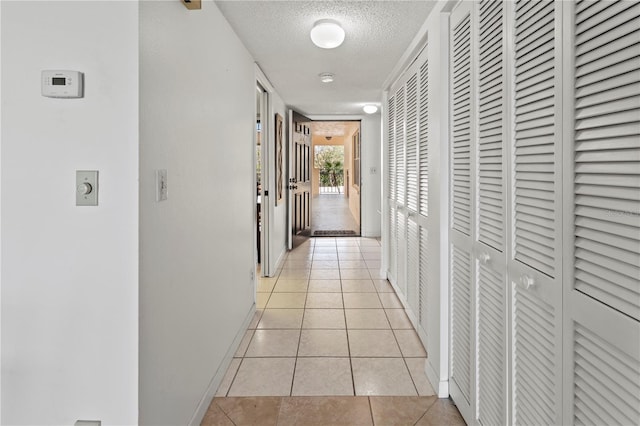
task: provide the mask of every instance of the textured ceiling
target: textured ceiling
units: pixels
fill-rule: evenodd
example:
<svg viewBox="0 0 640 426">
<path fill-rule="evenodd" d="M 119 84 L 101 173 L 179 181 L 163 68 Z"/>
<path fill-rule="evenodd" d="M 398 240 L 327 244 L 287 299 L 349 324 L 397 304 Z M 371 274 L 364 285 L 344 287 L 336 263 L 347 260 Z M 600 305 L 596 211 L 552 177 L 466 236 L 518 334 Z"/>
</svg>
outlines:
<svg viewBox="0 0 640 426">
<path fill-rule="evenodd" d="M 216 4 L 286 103 L 306 115 L 345 114 L 361 114 L 364 103 L 381 103 L 382 85 L 425 21 L 435 2 L 431 1 L 352 1 L 220 1 Z M 316 20 L 330 18 L 339 21 L 346 32 L 345 42 L 336 49 L 320 49 L 310 41 L 309 32 Z M 317 75 L 324 72 L 335 73 L 335 81 L 329 84 L 321 83 Z"/>
</svg>

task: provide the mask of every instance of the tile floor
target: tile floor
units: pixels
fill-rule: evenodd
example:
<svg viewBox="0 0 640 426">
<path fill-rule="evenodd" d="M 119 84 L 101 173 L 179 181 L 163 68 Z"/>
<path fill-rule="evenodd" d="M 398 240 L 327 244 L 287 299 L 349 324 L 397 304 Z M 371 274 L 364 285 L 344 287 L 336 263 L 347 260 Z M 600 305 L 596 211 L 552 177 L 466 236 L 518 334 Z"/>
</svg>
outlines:
<svg viewBox="0 0 640 426">
<path fill-rule="evenodd" d="M 343 194 L 321 194 L 313 196 L 312 201 L 312 205 L 311 236 L 317 230 L 350 230 L 354 231 L 356 236 L 360 234 L 360 226 L 359 221 L 353 215 L 349 207 L 349 198 Z M 351 196 L 359 196 L 354 191 Z"/>
<path fill-rule="evenodd" d="M 217 397 L 356 396 L 431 396 L 434 392 L 424 372 L 426 353 L 391 286 L 380 274 L 381 247 L 378 240 L 363 238 L 313 238 L 289 253 L 277 277 L 260 279 L 257 297 L 257 312 L 217 393 Z"/>
<path fill-rule="evenodd" d="M 438 399 L 434 396 L 382 397 L 246 397 L 214 398 L 201 424 L 203 426 L 261 425 L 259 426 L 310 425 L 334 426 L 339 425 L 375 425 L 388 426 L 392 425 L 439 426 L 445 425 L 458 426 L 466 425 L 458 411 L 449 399 Z"/>
</svg>

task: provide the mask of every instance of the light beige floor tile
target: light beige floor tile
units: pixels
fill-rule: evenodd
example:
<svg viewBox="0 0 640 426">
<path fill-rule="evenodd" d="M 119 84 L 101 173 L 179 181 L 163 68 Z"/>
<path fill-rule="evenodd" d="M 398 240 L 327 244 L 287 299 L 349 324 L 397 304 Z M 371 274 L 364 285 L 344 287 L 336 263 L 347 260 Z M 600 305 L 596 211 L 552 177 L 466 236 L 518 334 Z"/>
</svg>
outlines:
<svg viewBox="0 0 640 426">
<path fill-rule="evenodd" d="M 312 262 L 311 258 L 307 260 L 285 260 L 283 263 L 283 268 L 281 269 L 307 269 L 311 268 Z"/>
<path fill-rule="evenodd" d="M 297 359 L 292 392 L 292 396 L 321 396 L 330 395 L 334 396 L 343 395 L 354 395 L 351 370 L 351 366 L 349 358 L 299 358 Z"/>
<path fill-rule="evenodd" d="M 340 269 L 312 269 L 310 279 L 340 279 Z"/>
<path fill-rule="evenodd" d="M 346 330 L 331 330 L 309 329 L 303 329 L 300 336 L 300 343 L 298 353 L 298 357 L 342 357 L 349 356 L 349 351 L 348 347 Z"/>
<path fill-rule="evenodd" d="M 375 268 L 371 269 L 370 267 L 369 272 L 372 279 L 386 279 L 387 277 L 386 272 L 382 271 L 378 268 Z"/>
<path fill-rule="evenodd" d="M 318 254 L 314 254 L 313 259 L 315 261 L 336 261 L 339 259 L 338 258 L 337 254 L 333 253 L 316 253 Z"/>
<path fill-rule="evenodd" d="M 199 426 L 236 426 L 216 403 L 212 401 L 207 410 Z"/>
<path fill-rule="evenodd" d="M 373 281 L 369 279 L 361 280 L 355 280 L 343 279 L 342 284 L 343 292 L 347 293 L 354 292 L 376 292 L 375 286 L 373 285 Z"/>
<path fill-rule="evenodd" d="M 314 251 L 314 255 L 317 254 L 324 254 L 328 253 L 331 254 L 335 254 L 337 253 L 337 249 L 335 245 L 328 245 L 326 246 L 319 246 L 315 247 Z"/>
<path fill-rule="evenodd" d="M 299 397 L 283 398 L 278 420 L 278 426 L 348 426 L 373 426 L 373 422 L 368 398 L 343 396 L 335 397 Z"/>
<path fill-rule="evenodd" d="M 392 328 L 395 329 L 408 329 L 413 330 L 413 327 L 408 317 L 403 309 L 385 309 L 385 311 Z"/>
<path fill-rule="evenodd" d="M 454 426 L 466 426 L 465 422 L 458 410 L 451 399 L 437 399 L 436 401 L 427 412 L 414 426 L 439 426 L 443 425 Z"/>
<path fill-rule="evenodd" d="M 266 280 L 260 279 L 257 284 L 257 292 L 268 293 L 272 291 L 275 285 L 276 281 L 275 279 Z"/>
<path fill-rule="evenodd" d="M 366 261 L 371 260 L 381 260 L 382 256 L 380 252 L 368 252 L 364 251 L 366 252 L 362 252 L 362 256 Z"/>
<path fill-rule="evenodd" d="M 357 252 L 339 252 L 338 255 L 340 261 L 354 261 L 363 260 L 361 253 Z"/>
<path fill-rule="evenodd" d="M 241 362 L 241 358 L 233 358 L 229 367 L 216 393 L 216 396 L 223 397 L 227 394 Z"/>
<path fill-rule="evenodd" d="M 308 292 L 341 292 L 342 288 L 341 281 L 338 279 L 334 280 L 309 280 Z"/>
<path fill-rule="evenodd" d="M 382 250 L 381 246 L 373 245 L 363 245 L 365 246 L 360 246 L 360 251 L 363 253 L 380 253 L 383 251 Z"/>
<path fill-rule="evenodd" d="M 367 269 L 374 270 L 380 270 L 381 266 L 381 260 L 367 260 L 366 262 L 365 260 L 366 267 Z"/>
<path fill-rule="evenodd" d="M 301 329 L 303 314 L 304 309 L 265 309 L 261 319 L 257 327 L 259 329 Z"/>
<path fill-rule="evenodd" d="M 352 358 L 352 365 L 355 388 L 356 395 L 399 396 L 417 396 L 417 392 L 410 375 L 402 358 Z"/>
<path fill-rule="evenodd" d="M 394 330 L 394 332 L 402 353 L 404 357 L 426 357 L 426 352 L 417 334 L 414 330 Z"/>
<path fill-rule="evenodd" d="M 325 237 L 321 238 L 318 238 L 314 239 L 314 240 L 316 247 L 327 246 L 335 246 L 336 244 L 336 238 L 330 237 Z"/>
<path fill-rule="evenodd" d="M 391 426 L 414 425 L 419 421 L 437 400 L 435 396 L 426 397 L 420 396 L 372 396 L 370 399 L 371 409 L 374 420 L 374 424 L 379 425 Z"/>
<path fill-rule="evenodd" d="M 339 255 L 342 253 L 360 253 L 360 249 L 359 246 L 355 245 L 351 246 L 338 246 L 337 250 Z"/>
<path fill-rule="evenodd" d="M 359 243 L 361 247 L 368 246 L 375 246 L 380 247 L 380 240 L 373 238 L 361 237 Z"/>
<path fill-rule="evenodd" d="M 336 245 L 339 247 L 359 247 L 358 241 L 354 238 L 336 238 Z"/>
<path fill-rule="evenodd" d="M 343 308 L 342 293 L 307 293 L 306 309 L 330 309 Z"/>
<path fill-rule="evenodd" d="M 339 263 L 337 260 L 333 261 L 325 260 L 326 261 L 320 260 L 314 260 L 312 264 L 312 269 L 339 269 Z"/>
<path fill-rule="evenodd" d="M 402 304 L 395 294 L 396 293 L 379 293 L 379 296 L 381 301 L 384 308 L 394 308 L 401 309 L 403 308 Z"/>
<path fill-rule="evenodd" d="M 270 309 L 279 308 L 304 308 L 305 306 L 306 293 L 272 293 L 266 307 Z"/>
<path fill-rule="evenodd" d="M 348 330 L 349 345 L 351 357 L 401 357 L 401 353 L 395 338 L 391 330 Z"/>
<path fill-rule="evenodd" d="M 345 309 L 345 313 L 348 329 L 389 329 L 390 325 L 385 314 L 383 309 Z"/>
<path fill-rule="evenodd" d="M 361 260 L 342 260 L 338 263 L 340 264 L 340 269 L 366 269 L 367 265 L 365 261 Z"/>
<path fill-rule="evenodd" d="M 295 357 L 297 352 L 300 334 L 299 330 L 265 330 L 257 329 L 255 333 L 244 357 Z"/>
<path fill-rule="evenodd" d="M 253 329 L 257 328 L 257 326 L 261 318 L 263 313 L 263 309 L 257 309 L 255 312 L 253 317 L 248 327 L 248 329 Z"/>
<path fill-rule="evenodd" d="M 256 293 L 256 308 L 259 309 L 264 309 L 271 295 L 271 293 Z"/>
<path fill-rule="evenodd" d="M 379 299 L 378 293 L 343 293 L 344 304 L 345 308 L 354 309 L 375 308 L 382 309 L 382 305 Z"/>
<path fill-rule="evenodd" d="M 294 372 L 295 358 L 244 358 L 228 393 L 229 396 L 289 396 Z"/>
<path fill-rule="evenodd" d="M 345 315 L 343 309 L 306 309 L 304 315 L 303 324 L 302 329 L 345 329 Z"/>
<path fill-rule="evenodd" d="M 278 419 L 282 397 L 230 397 L 226 398 L 214 398 L 211 405 L 215 405 L 222 410 L 227 419 L 229 419 L 232 425 L 247 425 L 276 426 Z M 223 418 L 222 422 L 211 422 L 210 425 L 202 423 L 201 426 L 221 426 L 226 424 Z"/>
<path fill-rule="evenodd" d="M 276 284 L 273 291 L 277 293 L 290 292 L 307 292 L 308 280 L 306 279 L 279 279 Z"/>
<path fill-rule="evenodd" d="M 255 330 L 251 329 L 246 331 L 238 347 L 234 356 L 235 357 L 242 357 L 244 356 L 253 336 Z"/>
<path fill-rule="evenodd" d="M 305 279 L 309 279 L 310 269 L 290 269 L 288 270 L 283 270 L 279 276 L 279 280 L 286 280 Z"/>
<path fill-rule="evenodd" d="M 392 286 L 387 279 L 373 279 L 373 281 L 377 291 L 381 293 L 393 293 L 394 291 Z"/>
<path fill-rule="evenodd" d="M 432 385 L 429 381 L 427 377 L 425 372 L 425 368 L 426 358 L 405 358 L 405 363 L 406 363 L 415 386 L 420 396 L 426 396 L 435 395 L 435 391 Z"/>
<path fill-rule="evenodd" d="M 370 272 L 366 269 L 340 269 L 340 275 L 342 279 L 371 279 Z"/>
</svg>

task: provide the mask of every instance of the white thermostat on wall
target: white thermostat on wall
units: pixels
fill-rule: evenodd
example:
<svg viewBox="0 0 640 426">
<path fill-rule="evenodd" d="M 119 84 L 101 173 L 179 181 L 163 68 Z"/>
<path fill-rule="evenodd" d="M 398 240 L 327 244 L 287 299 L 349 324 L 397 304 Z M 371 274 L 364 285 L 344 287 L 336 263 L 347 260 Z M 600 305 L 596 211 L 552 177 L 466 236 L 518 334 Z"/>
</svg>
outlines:
<svg viewBox="0 0 640 426">
<path fill-rule="evenodd" d="M 57 70 L 42 70 L 42 95 L 46 97 L 61 98 L 83 98 L 83 73 L 77 71 Z"/>
</svg>

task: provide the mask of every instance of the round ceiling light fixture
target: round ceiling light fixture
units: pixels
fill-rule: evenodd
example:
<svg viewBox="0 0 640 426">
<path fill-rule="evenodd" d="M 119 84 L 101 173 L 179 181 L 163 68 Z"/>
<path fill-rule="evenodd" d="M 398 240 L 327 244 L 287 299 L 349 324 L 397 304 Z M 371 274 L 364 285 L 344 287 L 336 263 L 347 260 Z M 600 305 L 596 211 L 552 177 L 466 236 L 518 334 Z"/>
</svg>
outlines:
<svg viewBox="0 0 640 426">
<path fill-rule="evenodd" d="M 368 105 L 366 105 L 363 107 L 363 111 L 368 114 L 373 114 L 377 112 L 378 111 L 378 107 L 374 105 L 370 104 Z"/>
<path fill-rule="evenodd" d="M 319 75 L 321 82 L 326 83 L 330 83 L 334 81 L 334 79 L 335 75 L 331 73 L 325 72 L 327 73 L 323 73 L 319 74 Z"/>
<path fill-rule="evenodd" d="M 345 36 L 345 32 L 344 30 L 337 21 L 329 19 L 323 19 L 316 22 L 315 23 L 310 33 L 311 39 L 315 45 L 321 48 L 328 49 L 336 48 L 343 43 Z"/>
</svg>

